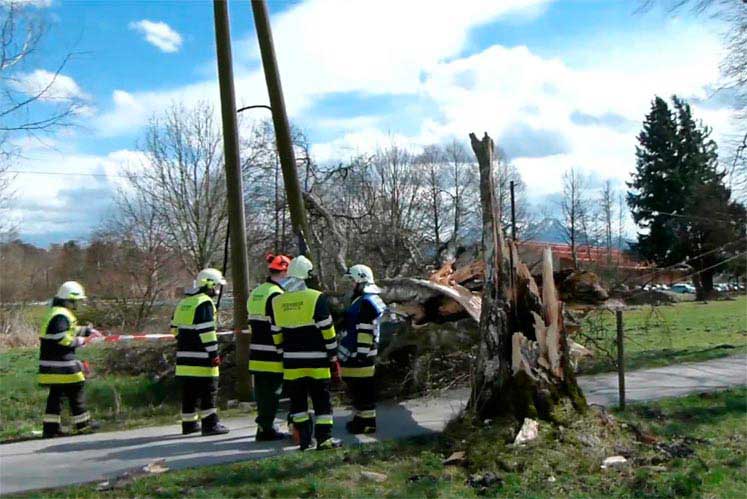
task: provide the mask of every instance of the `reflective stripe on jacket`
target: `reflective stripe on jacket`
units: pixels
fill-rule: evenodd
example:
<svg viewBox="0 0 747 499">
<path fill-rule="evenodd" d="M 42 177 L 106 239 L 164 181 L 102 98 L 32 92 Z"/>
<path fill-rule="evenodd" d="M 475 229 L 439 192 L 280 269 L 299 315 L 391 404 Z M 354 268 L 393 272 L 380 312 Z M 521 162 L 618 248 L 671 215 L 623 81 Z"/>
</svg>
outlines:
<svg viewBox="0 0 747 499">
<path fill-rule="evenodd" d="M 53 306 L 47 312 L 40 333 L 40 349 L 38 383 L 45 385 L 63 384 L 83 382 L 85 379 L 81 363 L 75 358 L 75 348 L 82 343 L 82 338 L 77 337 L 83 330 L 77 324 L 77 319 L 71 311 L 65 307 Z"/>
<path fill-rule="evenodd" d="M 176 376 L 197 377 L 219 377 L 219 368 L 213 365 L 213 361 L 218 355 L 218 346 L 215 321 L 216 309 L 212 299 L 204 293 L 198 293 L 186 297 L 179 302 L 174 313 L 171 325 L 172 332 L 176 337 L 177 342 L 176 363 Z"/>
<path fill-rule="evenodd" d="M 330 361 L 336 359 L 337 344 L 335 331 L 326 296 L 317 290 L 305 289 L 283 293 L 273 298 L 271 312 L 273 339 L 275 345 L 282 354 L 284 379 L 293 380 L 301 378 L 326 379 L 331 378 Z"/>
<path fill-rule="evenodd" d="M 380 320 L 385 310 L 386 306 L 379 296 L 375 294 L 363 294 L 352 301 L 345 314 L 345 326 L 339 348 L 339 354 L 341 362 L 341 376 L 346 377 L 368 377 L 374 375 L 376 358 L 378 351 Z"/>
<path fill-rule="evenodd" d="M 249 325 L 252 332 L 248 367 L 251 372 L 268 372 L 283 373 L 282 356 L 275 346 L 272 338 L 270 314 L 272 298 L 283 293 L 283 288 L 269 278 L 268 281 L 255 288 L 251 293 L 248 300 Z"/>
</svg>

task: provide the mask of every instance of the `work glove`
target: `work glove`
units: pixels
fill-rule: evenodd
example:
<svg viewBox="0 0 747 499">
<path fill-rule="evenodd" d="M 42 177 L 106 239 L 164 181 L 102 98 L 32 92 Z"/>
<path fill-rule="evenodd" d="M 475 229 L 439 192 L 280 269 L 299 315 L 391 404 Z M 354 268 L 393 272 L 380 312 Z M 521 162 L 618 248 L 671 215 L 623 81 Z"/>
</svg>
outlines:
<svg viewBox="0 0 747 499">
<path fill-rule="evenodd" d="M 342 381 L 341 375 L 341 371 L 339 362 L 335 358 L 330 364 L 331 376 L 333 383 L 338 384 Z"/>
<path fill-rule="evenodd" d="M 103 334 L 97 330 L 91 327 L 88 327 L 86 333 L 85 338 L 83 338 L 83 346 L 103 339 Z"/>
<path fill-rule="evenodd" d="M 221 356 L 217 356 L 212 359 L 212 365 L 213 367 L 217 367 L 221 365 L 222 361 L 222 360 Z"/>
<path fill-rule="evenodd" d="M 90 376 L 91 372 L 90 366 L 87 360 L 85 360 L 81 362 L 81 367 L 82 371 L 86 377 Z"/>
</svg>

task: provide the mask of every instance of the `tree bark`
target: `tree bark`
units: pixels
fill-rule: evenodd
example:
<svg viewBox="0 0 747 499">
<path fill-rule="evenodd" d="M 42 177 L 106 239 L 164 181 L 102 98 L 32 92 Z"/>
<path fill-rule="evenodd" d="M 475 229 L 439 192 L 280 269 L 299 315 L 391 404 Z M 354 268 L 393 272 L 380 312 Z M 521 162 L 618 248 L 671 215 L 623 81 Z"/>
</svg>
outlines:
<svg viewBox="0 0 747 499">
<path fill-rule="evenodd" d="M 500 228 L 500 208 L 495 196 L 493 181 L 493 141 L 486 133 L 481 141 L 474 134 L 470 134 L 471 143 L 479 164 L 481 186 L 480 190 L 483 219 L 483 256 L 485 263 L 485 274 L 480 321 L 480 344 L 473 381 L 471 399 L 467 407 L 482 418 L 490 418 L 508 413 L 520 419 L 529 416 L 552 419 L 554 406 L 563 398 L 569 398 L 575 408 L 580 411 L 586 408 L 585 399 L 576 382 L 570 361 L 570 354 L 563 321 L 562 304 L 559 300 L 553 279 L 552 256 L 548 247 L 545 251 L 543 265 L 543 286 L 541 294 L 526 265 L 521 262 L 513 242 L 505 243 Z"/>
</svg>

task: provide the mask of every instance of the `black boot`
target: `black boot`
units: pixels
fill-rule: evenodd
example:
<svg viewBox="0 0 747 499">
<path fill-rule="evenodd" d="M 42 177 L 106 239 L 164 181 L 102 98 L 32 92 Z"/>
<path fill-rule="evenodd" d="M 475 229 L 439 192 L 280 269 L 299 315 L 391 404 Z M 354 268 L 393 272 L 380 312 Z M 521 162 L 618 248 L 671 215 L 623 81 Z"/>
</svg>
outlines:
<svg viewBox="0 0 747 499">
<path fill-rule="evenodd" d="M 364 419 L 362 418 L 354 417 L 354 419 L 346 423 L 346 429 L 349 433 L 354 434 L 368 434 L 376 432 L 376 425 L 375 420 Z"/>
<path fill-rule="evenodd" d="M 260 442 L 284 440 L 282 439 L 288 438 L 289 435 L 278 431 L 274 428 L 271 428 L 265 431 L 262 427 L 258 427 L 255 438 L 255 441 Z"/>
<path fill-rule="evenodd" d="M 182 434 L 185 435 L 200 432 L 201 428 L 198 422 L 194 421 L 189 421 L 185 422 L 182 422 Z"/>
<path fill-rule="evenodd" d="M 44 423 L 43 428 L 42 438 L 55 438 L 69 436 L 71 435 L 67 432 L 63 432 L 59 424 L 55 423 Z"/>
<path fill-rule="evenodd" d="M 311 421 L 309 420 L 299 423 L 294 423 L 294 440 L 298 439 L 297 440 L 301 451 L 308 449 L 311 445 L 313 428 Z"/>
<path fill-rule="evenodd" d="M 221 435 L 229 433 L 231 431 L 226 427 L 220 423 L 216 423 L 210 427 L 206 428 L 203 423 L 202 434 L 204 436 Z"/>
<path fill-rule="evenodd" d="M 219 423 L 219 419 L 217 413 L 213 413 L 208 416 L 202 419 L 202 436 L 215 435 L 220 435 L 229 433 L 230 430 L 226 427 Z"/>
<path fill-rule="evenodd" d="M 332 437 L 330 437 L 318 443 L 316 449 L 319 450 L 324 450 L 338 448 L 342 446 L 341 441 Z"/>
<path fill-rule="evenodd" d="M 82 434 L 87 434 L 97 432 L 100 428 L 100 424 L 94 420 L 90 420 L 86 422 L 76 425 L 77 433 Z"/>
</svg>

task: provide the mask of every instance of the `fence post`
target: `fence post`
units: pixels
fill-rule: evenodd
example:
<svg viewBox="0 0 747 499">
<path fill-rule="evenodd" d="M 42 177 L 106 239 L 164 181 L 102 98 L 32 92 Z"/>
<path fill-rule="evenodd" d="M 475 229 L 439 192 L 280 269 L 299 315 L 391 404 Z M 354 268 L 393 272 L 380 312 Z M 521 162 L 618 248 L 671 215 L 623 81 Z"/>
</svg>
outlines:
<svg viewBox="0 0 747 499">
<path fill-rule="evenodd" d="M 625 410 L 625 372 L 624 355 L 623 332 L 623 314 L 622 310 L 616 310 L 617 347 L 618 382 L 619 396 L 619 406 L 621 410 Z"/>
</svg>

